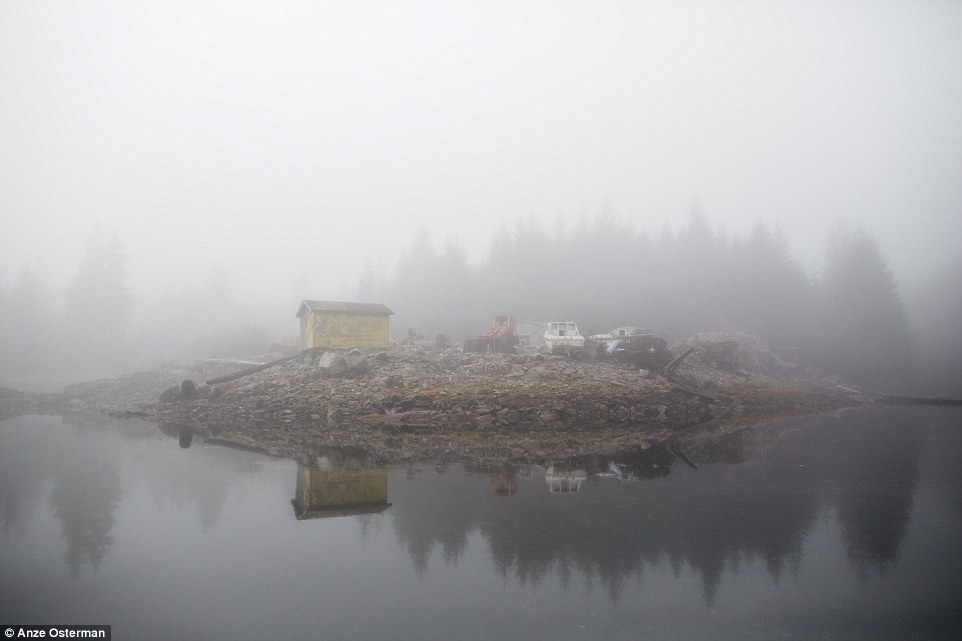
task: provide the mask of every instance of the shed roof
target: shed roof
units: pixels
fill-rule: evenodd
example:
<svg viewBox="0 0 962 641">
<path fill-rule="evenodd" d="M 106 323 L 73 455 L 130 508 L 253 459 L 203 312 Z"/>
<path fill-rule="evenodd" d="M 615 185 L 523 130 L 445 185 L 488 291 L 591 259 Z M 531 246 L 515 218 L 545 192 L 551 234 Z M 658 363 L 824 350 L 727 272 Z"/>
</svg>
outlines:
<svg viewBox="0 0 962 641">
<path fill-rule="evenodd" d="M 309 312 L 314 311 L 334 312 L 369 315 L 392 315 L 395 313 L 384 304 L 331 301 L 310 300 L 304 299 L 296 312 L 296 316 L 299 317 Z"/>
<path fill-rule="evenodd" d="M 299 520 L 303 520 L 347 516 L 374 514 L 380 513 L 385 511 L 393 505 L 387 502 L 383 503 L 336 508 L 322 509 L 305 509 L 302 503 L 296 499 L 291 501 L 294 508 L 295 517 Z"/>
</svg>

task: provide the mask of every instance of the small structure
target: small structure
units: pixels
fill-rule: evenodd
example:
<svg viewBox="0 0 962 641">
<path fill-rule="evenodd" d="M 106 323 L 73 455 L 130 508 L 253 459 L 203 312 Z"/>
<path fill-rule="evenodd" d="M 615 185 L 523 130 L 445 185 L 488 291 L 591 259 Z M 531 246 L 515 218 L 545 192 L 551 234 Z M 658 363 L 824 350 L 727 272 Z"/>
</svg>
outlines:
<svg viewBox="0 0 962 641">
<path fill-rule="evenodd" d="M 297 311 L 296 316 L 300 322 L 300 349 L 317 348 L 344 349 L 373 347 L 388 345 L 390 338 L 389 318 L 394 312 L 383 304 L 309 300 L 303 300 Z"/>
</svg>

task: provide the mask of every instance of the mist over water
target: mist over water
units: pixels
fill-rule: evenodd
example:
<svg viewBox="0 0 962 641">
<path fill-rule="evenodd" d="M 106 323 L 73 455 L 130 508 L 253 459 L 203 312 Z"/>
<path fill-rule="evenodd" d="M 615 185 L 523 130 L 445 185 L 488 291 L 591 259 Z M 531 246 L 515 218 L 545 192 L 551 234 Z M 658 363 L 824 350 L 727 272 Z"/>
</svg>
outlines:
<svg viewBox="0 0 962 641">
<path fill-rule="evenodd" d="M 788 421 L 704 440 L 688 452 L 699 464 L 697 471 L 664 452 L 625 453 L 615 460 L 633 472 L 629 480 L 611 475 L 606 457 L 500 469 L 478 469 L 430 460 L 392 468 L 366 468 L 362 458 L 306 455 L 301 464 L 199 443 L 184 447 L 177 437 L 144 422 L 22 416 L 0 422 L 0 610 L 4 622 L 54 620 L 111 624 L 117 637 L 145 639 L 252 639 L 275 635 L 308 637 L 320 630 L 347 639 L 441 639 L 460 629 L 467 638 L 636 638 L 640 629 L 653 638 L 856 638 L 957 639 L 960 626 L 962 486 L 958 408 L 870 408 Z M 306 514 L 297 507 L 305 473 L 342 481 L 331 502 L 352 497 L 351 478 L 380 478 L 384 504 L 348 510 L 326 509 L 321 495 Z M 552 492 L 552 478 L 569 477 L 568 492 Z"/>
</svg>

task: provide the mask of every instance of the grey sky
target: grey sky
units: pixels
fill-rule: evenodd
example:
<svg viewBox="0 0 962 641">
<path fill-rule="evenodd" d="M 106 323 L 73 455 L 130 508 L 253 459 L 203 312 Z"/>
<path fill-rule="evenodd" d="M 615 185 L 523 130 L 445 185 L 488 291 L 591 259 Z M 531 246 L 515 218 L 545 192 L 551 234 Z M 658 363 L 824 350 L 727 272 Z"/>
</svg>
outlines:
<svg viewBox="0 0 962 641">
<path fill-rule="evenodd" d="M 305 297 L 347 296 L 367 255 L 390 267 L 419 224 L 427 225 L 437 242 L 456 235 L 475 259 L 483 255 L 495 225 L 530 215 L 550 226 L 611 205 L 619 217 L 651 232 L 685 216 L 695 196 L 713 224 L 744 235 L 758 219 L 781 227 L 797 256 L 810 267 L 818 264 L 833 224 L 864 225 L 878 237 L 900 281 L 914 278 L 958 258 L 962 216 L 962 3 L 953 1 L 851 2 L 282 2 L 53 2 L 9 0 L 0 4 L 0 277 L 9 284 L 29 259 L 46 265 L 53 280 L 70 276 L 94 222 L 119 234 L 131 253 L 131 281 L 137 291 L 156 287 L 169 274 L 206 273 L 214 263 L 251 288 L 288 288 L 298 272 L 313 283 Z"/>
</svg>

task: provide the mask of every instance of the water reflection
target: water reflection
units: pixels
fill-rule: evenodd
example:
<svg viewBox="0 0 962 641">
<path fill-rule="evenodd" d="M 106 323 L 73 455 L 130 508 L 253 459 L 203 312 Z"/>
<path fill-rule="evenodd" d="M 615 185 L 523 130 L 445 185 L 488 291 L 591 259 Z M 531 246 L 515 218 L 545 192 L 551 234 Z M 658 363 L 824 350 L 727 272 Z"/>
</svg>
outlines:
<svg viewBox="0 0 962 641">
<path fill-rule="evenodd" d="M 422 483 L 396 488 L 393 494 L 397 509 L 393 523 L 399 540 L 406 546 L 417 569 L 422 575 L 432 548 L 440 545 L 448 562 L 457 562 L 469 533 L 481 532 L 500 575 L 536 586 L 554 571 L 569 579 L 576 571 L 588 581 L 601 583 L 616 603 L 627 582 L 642 578 L 646 567 L 667 563 L 678 573 L 687 565 L 701 577 L 704 599 L 710 606 L 726 569 L 737 572 L 739 564 L 761 558 L 775 579 L 787 568 L 797 568 L 802 555 L 805 535 L 819 514 L 819 502 L 812 493 L 757 492 L 758 477 L 730 473 L 714 474 L 708 482 L 634 483 L 603 473 L 590 475 L 581 467 L 561 472 L 552 466 L 543 475 L 543 483 L 528 484 L 507 501 L 492 502 L 479 491 L 483 484 Z M 560 478 L 583 489 L 566 500 L 545 500 L 545 495 L 557 489 Z"/>
<path fill-rule="evenodd" d="M 158 426 L 162 433 L 177 439 L 179 445 L 182 449 L 186 449 L 193 445 L 195 428 L 189 425 L 179 423 L 161 422 Z"/>
<path fill-rule="evenodd" d="M 134 463 L 133 478 L 121 479 L 121 458 L 112 439 L 149 440 L 158 438 L 156 426 L 77 415 L 64 419 L 62 425 L 52 430 L 49 417 L 22 417 L 3 424 L 3 446 L 0 450 L 0 528 L 5 536 L 20 537 L 38 504 L 46 497 L 52 513 L 60 523 L 65 544 L 64 558 L 70 568 L 71 575 L 76 578 L 84 564 L 96 569 L 109 554 L 113 541 L 114 513 L 124 494 L 124 482 L 144 480 L 156 505 L 194 506 L 202 532 L 217 526 L 234 478 L 221 470 L 184 458 L 167 458 L 163 465 Z M 258 468 L 247 463 L 233 462 L 234 474 L 242 477 L 257 474 Z M 175 428 L 172 434 L 184 445 L 184 430 Z M 163 432 L 171 434 L 170 426 L 163 426 Z"/>
<path fill-rule="evenodd" d="M 660 445 L 611 457 L 593 457 L 554 462 L 545 466 L 465 467 L 446 461 L 408 468 L 390 489 L 394 507 L 391 524 L 419 574 L 424 575 L 433 550 L 440 549 L 446 563 L 457 565 L 472 533 L 483 535 L 498 573 L 533 586 L 555 571 L 568 580 L 575 573 L 602 585 L 616 603 L 627 582 L 641 578 L 647 568 L 666 563 L 678 573 L 687 567 L 700 577 L 704 600 L 710 607 L 726 572 L 737 574 L 742 564 L 762 563 L 774 581 L 797 570 L 805 551 L 805 541 L 821 515 L 831 510 L 837 520 L 849 559 L 861 574 L 884 571 L 896 562 L 911 521 L 920 452 L 919 429 L 903 421 L 878 425 L 870 411 L 811 425 L 811 419 L 725 435 L 691 433 L 672 447 Z M 42 483 L 52 483 L 48 496 L 67 543 L 65 557 L 75 576 L 84 563 L 96 568 L 110 551 L 115 508 L 123 492 L 116 458 L 98 449 L 97 440 L 68 436 L 45 440 L 42 447 L 23 448 L 6 434 L 3 455 L 4 475 L 18 480 L 2 483 L 2 524 L 6 533 L 41 495 Z M 371 465 L 372 457 L 360 451 L 330 449 L 305 455 L 297 470 L 291 503 L 297 520 L 382 512 L 389 506 L 389 471 Z M 164 466 L 145 469 L 156 504 L 194 505 L 204 532 L 218 524 L 233 478 L 188 458 L 172 458 Z M 185 448 L 193 442 L 190 426 L 163 425 L 160 430 Z M 424 482 L 428 476 L 445 476 L 445 482 Z M 554 494 L 570 496 L 562 502 L 545 499 Z M 681 463 L 682 448 L 691 460 Z"/>
<path fill-rule="evenodd" d="M 34 574 L 39 562 L 73 578 L 74 592 L 57 583 L 66 603 L 86 598 L 93 580 L 123 603 L 131 584 L 149 593 L 138 612 L 142 617 L 156 599 L 183 594 L 181 605 L 206 618 L 213 593 L 220 604 L 237 602 L 237 617 L 258 603 L 299 620 L 314 622 L 318 602 L 347 609 L 365 593 L 396 616 L 404 608 L 424 609 L 459 596 L 519 608 L 526 599 L 564 603 L 566 594 L 636 623 L 680 596 L 695 602 L 682 616 L 709 618 L 769 595 L 786 616 L 841 594 L 850 601 L 837 617 L 868 621 L 862 591 L 875 590 L 874 615 L 897 594 L 919 612 L 934 611 L 947 628 L 957 624 L 958 599 L 960 551 L 944 539 L 962 531 L 958 426 L 943 418 L 942 431 L 931 430 L 932 413 L 888 408 L 796 421 L 728 434 L 707 431 L 689 432 L 672 444 L 619 454 L 498 467 L 459 464 L 449 458 L 384 469 L 368 453 L 347 448 L 306 451 L 298 463 L 207 445 L 207 434 L 185 426 L 149 426 L 130 422 L 57 425 L 53 418 L 5 420 L 0 431 L 0 517 L 3 559 L 1 613 L 36 613 L 37 596 L 51 590 L 53 572 Z M 352 621 L 339 631 L 361 630 L 352 638 L 371 638 L 372 630 Z M 264 577 L 271 577 L 278 594 L 264 592 Z M 164 577 L 152 588 L 140 581 L 145 576 Z M 160 632 L 170 622 L 149 612 Z M 54 524 L 53 540 L 36 543 Z M 340 610 L 327 609 L 325 619 L 335 621 Z"/>
<path fill-rule="evenodd" d="M 913 498 L 919 474 L 919 459 L 921 447 L 918 430 L 905 423 L 884 423 L 873 420 L 872 415 L 856 414 L 851 416 L 845 430 L 834 432 L 822 431 L 818 470 L 825 493 L 826 503 L 834 507 L 849 558 L 863 576 L 874 570 L 882 574 L 896 562 L 912 518 Z"/>
<path fill-rule="evenodd" d="M 51 475 L 47 464 L 50 457 L 44 454 L 52 447 L 56 447 L 58 439 L 52 438 L 50 433 L 42 430 L 32 431 L 32 420 L 23 417 L 18 428 L 8 421 L 3 434 L 3 447 L 0 447 L 0 528 L 5 537 L 12 535 L 21 540 L 25 534 L 24 525 L 34 511 L 34 507 L 42 501 L 45 494 L 44 485 Z M 28 435 L 33 438 L 35 446 L 25 447 L 24 438 Z"/>
<path fill-rule="evenodd" d="M 298 465 L 295 494 L 291 502 L 297 520 L 380 513 L 389 507 L 388 498 L 388 475 L 385 469 L 364 466 L 362 461 L 340 451 L 332 451 L 324 455 L 317 456 L 313 466 Z"/>
<path fill-rule="evenodd" d="M 629 582 L 639 580 L 647 569 L 668 563 L 677 576 L 686 566 L 700 577 L 704 602 L 711 607 L 726 572 L 736 575 L 742 565 L 761 563 L 776 584 L 784 574 L 798 572 L 807 540 L 822 515 L 832 512 L 837 518 L 848 555 L 863 575 L 871 569 L 882 571 L 896 562 L 910 522 L 919 462 L 919 426 L 899 422 L 880 427 L 869 413 L 841 419 L 831 417 L 816 427 L 803 429 L 804 421 L 712 438 L 702 433 L 683 443 L 700 465 L 683 465 L 670 447 L 656 447 L 607 459 L 569 460 L 526 471 L 543 482 L 517 486 L 518 471 L 466 469 L 460 482 L 432 482 L 409 474 L 408 483 L 391 488 L 396 508 L 393 521 L 397 536 L 420 574 L 424 574 L 432 550 L 439 546 L 447 563 L 457 563 L 470 533 L 481 532 L 500 574 L 534 586 L 554 572 L 568 580 L 575 573 L 603 585 L 615 603 Z M 488 475 L 492 492 L 470 478 L 478 471 Z M 545 500 L 545 494 L 571 495 L 563 502 Z M 740 465 L 704 465 L 719 460 Z"/>
<path fill-rule="evenodd" d="M 581 487 L 582 482 L 587 479 L 587 474 L 586 470 L 568 465 L 558 465 L 550 464 L 545 471 L 545 481 L 548 487 L 549 493 L 558 493 L 565 494 L 579 491 Z"/>
<path fill-rule="evenodd" d="M 65 545 L 64 559 L 70 569 L 71 576 L 78 577 L 84 564 L 96 569 L 109 553 L 113 541 L 111 533 L 115 520 L 113 514 L 122 494 L 118 462 L 95 442 L 70 432 L 53 433 L 36 428 L 29 421 L 18 427 L 4 426 L 4 447 L 0 450 L 0 521 L 5 535 L 25 522 L 45 493 L 54 516 L 59 520 Z M 34 440 L 36 436 L 43 442 L 39 448 Z M 44 491 L 45 485 L 50 487 L 49 493 Z"/>
<path fill-rule="evenodd" d="M 87 564 L 96 569 L 109 552 L 113 539 L 110 533 L 115 521 L 113 513 L 121 497 L 120 468 L 112 454 L 103 451 L 88 439 L 69 438 L 62 445 L 65 449 L 52 468 L 53 487 L 49 498 L 55 514 L 62 524 L 63 535 L 67 542 L 65 557 L 74 578 L 79 575 L 81 566 Z"/>
</svg>

